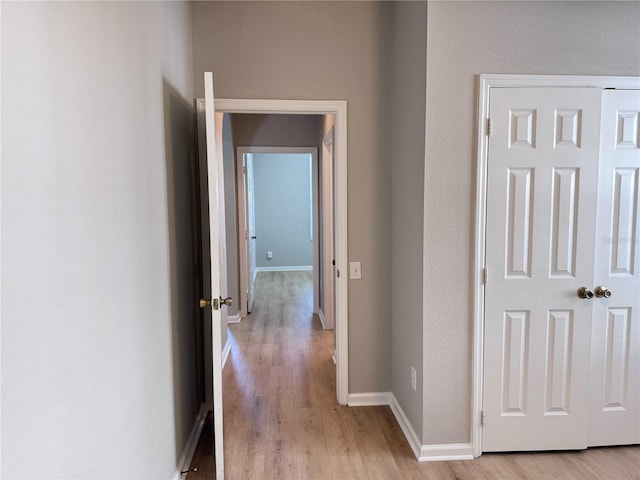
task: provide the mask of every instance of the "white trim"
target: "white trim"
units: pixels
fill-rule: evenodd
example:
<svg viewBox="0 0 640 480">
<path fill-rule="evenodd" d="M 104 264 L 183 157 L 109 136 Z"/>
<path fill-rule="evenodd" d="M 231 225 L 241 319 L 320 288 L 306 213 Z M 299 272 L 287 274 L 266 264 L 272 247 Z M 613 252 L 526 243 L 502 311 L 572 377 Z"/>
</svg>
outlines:
<svg viewBox="0 0 640 480">
<path fill-rule="evenodd" d="M 480 80 L 480 85 L 489 88 L 546 87 L 593 88 L 640 89 L 640 77 L 628 76 L 590 76 L 568 75 L 530 75 L 508 74 L 483 74 L 479 76 Z M 481 97 L 485 91 L 480 90 Z"/>
<path fill-rule="evenodd" d="M 223 370 L 225 366 L 231 350 L 231 344 L 227 338 L 226 344 L 225 345 L 222 351 L 222 368 Z"/>
<path fill-rule="evenodd" d="M 432 445 L 423 445 L 404 412 L 393 392 L 369 392 L 363 393 L 349 394 L 349 399 L 348 404 L 350 407 L 373 406 L 389 406 L 405 437 L 417 460 L 421 462 L 432 461 L 471 460 L 474 458 L 471 443 L 442 444 Z"/>
<path fill-rule="evenodd" d="M 313 271 L 313 266 L 276 266 L 274 267 L 256 267 L 256 272 L 268 272 L 289 271 Z"/>
<path fill-rule="evenodd" d="M 347 140 L 348 136 L 347 121 L 347 102 L 342 100 L 274 100 L 236 99 L 216 99 L 216 110 L 220 112 L 237 113 L 258 113 L 275 114 L 279 113 L 326 114 L 335 115 L 334 136 L 335 171 L 336 181 L 334 188 L 335 196 L 336 268 L 344 274 L 336 278 L 336 318 L 335 327 L 337 364 L 336 373 L 336 391 L 338 403 L 345 405 L 348 400 L 348 284 L 348 227 Z"/>
<path fill-rule="evenodd" d="M 227 319 L 227 324 L 232 324 L 239 323 L 241 322 L 241 318 L 240 315 L 234 315 L 232 316 L 228 316 Z"/>
<path fill-rule="evenodd" d="M 455 444 L 446 444 L 424 445 L 421 446 L 419 461 L 421 462 L 434 461 L 444 461 L 473 460 L 474 457 L 471 443 L 457 443 Z"/>
<path fill-rule="evenodd" d="M 485 131 L 489 112 L 490 88 L 545 87 L 560 87 L 573 88 L 582 87 L 593 88 L 640 89 L 640 77 L 532 75 L 519 75 L 483 74 L 478 79 L 477 134 L 477 159 L 475 237 L 473 276 L 474 320 L 472 367 L 473 383 L 472 387 L 471 438 L 471 452 L 474 457 L 482 455 L 482 429 L 481 420 L 483 379 L 484 335 L 484 291 L 483 270 L 485 266 L 486 204 L 488 158 L 488 139 Z M 440 452 L 451 451 L 450 445 L 435 446 L 425 452 L 436 458 Z M 459 455 L 465 456 L 466 452 Z M 461 453 L 465 450 L 460 448 Z"/>
<path fill-rule="evenodd" d="M 318 316 L 322 326 L 323 330 L 327 330 L 326 325 L 324 314 L 322 310 L 320 308 L 316 313 Z"/>
<path fill-rule="evenodd" d="M 380 406 L 389 405 L 391 392 L 370 392 L 366 393 L 359 393 L 349 394 L 348 399 L 348 406 L 352 407 L 363 406 Z"/>
<path fill-rule="evenodd" d="M 184 449 L 177 464 L 177 468 L 172 479 L 177 480 L 186 478 L 186 474 L 182 475 L 181 472 L 189 469 L 207 416 L 208 410 L 205 404 L 203 403 L 196 418 L 188 439 Z"/>
<path fill-rule="evenodd" d="M 412 426 L 392 391 L 389 396 L 389 405 L 404 435 L 416 458 L 416 459 L 420 460 L 421 454 L 422 443 Z"/>
</svg>

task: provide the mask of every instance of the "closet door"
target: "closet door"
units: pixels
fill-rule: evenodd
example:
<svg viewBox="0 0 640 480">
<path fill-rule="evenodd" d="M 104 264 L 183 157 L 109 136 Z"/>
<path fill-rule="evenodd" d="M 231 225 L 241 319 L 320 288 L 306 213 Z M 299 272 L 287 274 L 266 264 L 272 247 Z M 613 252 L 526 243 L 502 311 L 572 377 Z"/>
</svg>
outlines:
<svg viewBox="0 0 640 480">
<path fill-rule="evenodd" d="M 640 260 L 639 209 L 640 141 L 639 131 L 640 113 L 640 90 L 604 90 L 603 95 L 596 242 L 596 262 L 593 288 L 601 287 L 600 296 L 593 297 L 593 323 L 590 379 L 591 383 L 588 446 L 640 443 Z M 611 296 L 607 298 L 607 290 Z"/>
<path fill-rule="evenodd" d="M 491 90 L 490 111 L 493 132 L 489 139 L 486 244 L 487 283 L 485 289 L 484 408 L 483 451 L 582 449 L 586 447 L 589 409 L 589 367 L 593 300 L 580 298 L 579 287 L 593 288 L 601 94 L 599 89 L 579 88 L 497 88 Z"/>
</svg>

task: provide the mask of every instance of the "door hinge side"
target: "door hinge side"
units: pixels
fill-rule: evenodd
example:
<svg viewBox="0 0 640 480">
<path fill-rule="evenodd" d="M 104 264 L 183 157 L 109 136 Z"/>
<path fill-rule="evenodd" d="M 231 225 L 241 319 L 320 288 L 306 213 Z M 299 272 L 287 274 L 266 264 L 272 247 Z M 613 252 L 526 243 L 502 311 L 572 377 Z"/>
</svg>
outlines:
<svg viewBox="0 0 640 480">
<path fill-rule="evenodd" d="M 486 422 L 486 414 L 484 410 L 481 410 L 480 415 L 481 419 L 481 423 L 483 426 Z"/>
<path fill-rule="evenodd" d="M 488 272 L 486 267 L 484 267 L 483 270 L 482 278 L 482 282 L 485 286 L 487 284 L 488 278 Z"/>
<path fill-rule="evenodd" d="M 487 118 L 486 131 L 488 136 L 491 136 L 492 134 L 492 118 L 490 117 Z"/>
</svg>

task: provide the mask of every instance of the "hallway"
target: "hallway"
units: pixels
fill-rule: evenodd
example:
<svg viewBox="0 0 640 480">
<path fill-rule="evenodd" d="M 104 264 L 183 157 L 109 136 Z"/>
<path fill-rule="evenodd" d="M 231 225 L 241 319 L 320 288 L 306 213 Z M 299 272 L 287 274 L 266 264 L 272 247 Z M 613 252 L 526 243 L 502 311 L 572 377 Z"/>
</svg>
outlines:
<svg viewBox="0 0 640 480">
<path fill-rule="evenodd" d="M 256 298 L 253 312 L 240 323 L 230 325 L 231 353 L 223 372 L 224 396 L 225 473 L 228 480 L 263 479 L 509 479 L 515 478 L 536 479 L 639 479 L 640 447 L 599 448 L 571 453 L 488 454 L 472 461 L 433 462 L 423 463 L 417 462 L 389 407 L 342 407 L 335 403 L 335 366 L 331 358 L 333 351 L 333 332 L 323 330 L 313 311 L 311 272 L 260 272 L 256 282 Z M 192 462 L 199 471 L 188 474 L 187 479 L 212 479 L 214 470 L 212 454 L 211 424 L 207 422 Z M 357 342 L 357 332 L 352 332 L 353 338 Z"/>
</svg>

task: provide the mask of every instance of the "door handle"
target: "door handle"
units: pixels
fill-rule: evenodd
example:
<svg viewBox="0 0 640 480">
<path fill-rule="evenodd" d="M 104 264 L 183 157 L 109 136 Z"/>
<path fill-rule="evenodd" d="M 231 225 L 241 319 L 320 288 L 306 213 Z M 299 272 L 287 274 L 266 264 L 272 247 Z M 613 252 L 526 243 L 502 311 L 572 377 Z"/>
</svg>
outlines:
<svg viewBox="0 0 640 480">
<path fill-rule="evenodd" d="M 609 298 L 612 296 L 612 292 L 605 287 L 601 286 L 599 286 L 595 288 L 595 296 L 599 298 Z"/>
<path fill-rule="evenodd" d="M 218 301 L 219 303 L 218 299 L 213 298 L 215 299 L 210 300 L 204 299 L 201 298 L 199 302 L 199 306 L 203 309 L 209 306 L 211 306 L 213 310 L 218 310 L 219 308 Z"/>
<path fill-rule="evenodd" d="M 225 298 L 219 297 L 219 299 L 215 298 L 211 300 L 204 299 L 200 299 L 199 304 L 200 308 L 205 308 L 211 306 L 213 310 L 217 310 L 223 305 L 228 307 L 232 306 L 233 302 L 231 297 L 227 297 Z"/>
<path fill-rule="evenodd" d="M 251 236 L 251 239 L 255 240 L 257 237 L 254 235 L 255 236 Z"/>
<path fill-rule="evenodd" d="M 577 291 L 579 298 L 586 299 L 592 299 L 594 295 L 594 293 L 590 290 L 585 287 L 580 287 Z"/>
</svg>

